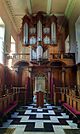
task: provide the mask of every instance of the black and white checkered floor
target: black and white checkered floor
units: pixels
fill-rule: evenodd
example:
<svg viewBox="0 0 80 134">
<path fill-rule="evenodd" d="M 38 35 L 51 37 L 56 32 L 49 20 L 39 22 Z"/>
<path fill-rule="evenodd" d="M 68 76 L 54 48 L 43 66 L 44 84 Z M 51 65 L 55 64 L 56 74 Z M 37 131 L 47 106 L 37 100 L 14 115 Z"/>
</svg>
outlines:
<svg viewBox="0 0 80 134">
<path fill-rule="evenodd" d="M 8 119 L 3 125 L 3 127 L 8 128 L 6 127 L 11 128 L 16 128 L 14 132 L 14 134 L 28 134 L 28 133 L 30 134 L 30 132 L 34 133 L 35 132 L 49 132 L 49 133 L 52 132 L 56 134 L 61 133 L 61 134 L 65 134 L 64 129 L 78 129 L 76 123 L 73 123 L 73 121 L 69 119 L 69 115 L 66 115 L 66 113 L 64 113 L 60 106 L 51 106 L 50 104 L 46 104 L 45 103 L 44 108 L 36 108 L 35 104 L 32 104 L 28 106 L 23 106 L 18 108 L 11 116 L 12 117 Z"/>
</svg>

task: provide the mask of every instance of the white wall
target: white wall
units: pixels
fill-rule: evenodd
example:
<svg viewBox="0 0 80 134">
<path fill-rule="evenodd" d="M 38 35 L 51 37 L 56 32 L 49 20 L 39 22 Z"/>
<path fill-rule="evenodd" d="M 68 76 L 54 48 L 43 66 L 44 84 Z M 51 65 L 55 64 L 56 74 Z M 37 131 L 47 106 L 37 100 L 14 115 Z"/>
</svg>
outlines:
<svg viewBox="0 0 80 134">
<path fill-rule="evenodd" d="M 79 17 L 76 22 L 75 24 L 76 34 L 76 62 L 77 64 L 80 63 L 80 17 Z"/>
<path fill-rule="evenodd" d="M 76 2 L 72 13 L 69 19 L 69 34 L 70 36 L 69 37 L 70 41 L 69 39 L 70 47 L 70 51 L 71 53 L 75 53 L 76 64 L 78 61 L 78 60 L 80 57 L 79 55 L 80 53 L 78 55 L 77 51 L 77 49 L 79 53 L 79 48 L 77 47 L 76 36 L 76 29 L 75 24 L 80 14 L 80 0 L 76 0 Z"/>
<path fill-rule="evenodd" d="M 12 35 L 16 42 L 17 45 L 17 33 L 13 25 L 7 12 L 4 5 L 3 4 L 2 0 L 0 0 L 0 16 L 2 19 L 4 21 L 6 30 L 5 33 L 6 37 L 5 35 L 5 48 L 7 51 L 8 52 L 10 51 L 10 47 L 11 41 L 10 43 L 11 39 L 11 35 Z"/>
</svg>

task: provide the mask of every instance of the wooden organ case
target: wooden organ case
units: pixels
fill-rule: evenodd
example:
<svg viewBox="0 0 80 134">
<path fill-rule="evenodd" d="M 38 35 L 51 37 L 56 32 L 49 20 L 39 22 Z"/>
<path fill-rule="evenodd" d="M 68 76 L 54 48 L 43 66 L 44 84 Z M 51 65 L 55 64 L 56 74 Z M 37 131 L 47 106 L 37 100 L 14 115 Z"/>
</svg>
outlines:
<svg viewBox="0 0 80 134">
<path fill-rule="evenodd" d="M 64 48 L 65 40 L 66 37 L 63 35 L 67 35 L 65 34 L 65 30 L 60 23 L 59 18 L 53 15 L 50 16 L 48 15 L 44 12 L 39 12 L 35 15 L 31 15 L 29 16 L 25 15 L 23 18 L 22 29 L 22 41 L 23 47 L 30 47 L 30 53 L 29 51 L 30 57 L 30 59 L 26 62 L 29 62 L 30 78 L 30 99 L 31 97 L 33 101 L 34 91 L 35 93 L 39 86 L 36 86 L 36 89 L 35 86 L 35 77 L 45 77 L 45 88 L 40 90 L 44 90 L 44 92 L 46 100 L 52 103 L 57 103 L 60 98 L 61 100 L 61 95 L 58 90 L 58 89 L 54 88 L 57 86 L 57 87 L 61 87 L 69 84 L 68 83 L 66 72 L 68 71 L 61 71 L 65 68 L 64 70 L 66 70 L 66 66 L 67 66 L 67 70 L 69 69 L 69 73 L 71 71 L 71 67 L 69 68 L 68 66 L 73 66 L 74 64 L 73 59 L 69 60 L 70 56 L 64 54 L 65 52 Z M 55 90 L 59 92 L 56 95 Z M 43 84 L 41 83 L 40 83 L 36 82 L 41 85 Z M 66 55 L 68 58 L 65 58 Z M 64 61 L 64 58 L 66 59 Z M 39 99 L 38 101 L 40 102 Z M 40 80 L 39 82 L 41 82 Z M 41 105 L 43 105 L 42 103 Z"/>
</svg>

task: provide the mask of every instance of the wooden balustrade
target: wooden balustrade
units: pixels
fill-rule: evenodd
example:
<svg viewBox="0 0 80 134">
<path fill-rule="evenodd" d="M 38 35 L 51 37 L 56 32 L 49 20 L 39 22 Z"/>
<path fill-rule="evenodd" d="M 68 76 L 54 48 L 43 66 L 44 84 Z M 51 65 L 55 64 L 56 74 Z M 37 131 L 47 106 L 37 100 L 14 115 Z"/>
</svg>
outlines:
<svg viewBox="0 0 80 134">
<path fill-rule="evenodd" d="M 69 88 L 71 87 L 67 88 L 68 89 L 64 90 L 64 92 L 62 92 L 61 96 L 61 100 L 67 103 L 74 108 L 79 111 L 80 111 L 80 96 L 78 94 L 77 96 L 77 92 L 76 94 L 77 90 L 75 90 L 75 86 L 74 88 Z"/>
<path fill-rule="evenodd" d="M 75 54 L 73 53 L 63 53 L 65 54 L 61 53 L 50 53 L 51 56 L 52 54 L 52 59 L 75 59 Z"/>
<path fill-rule="evenodd" d="M 59 59 L 64 60 L 62 59 L 66 60 L 70 60 L 71 63 L 71 60 L 75 60 L 75 54 L 73 53 L 64 53 L 66 54 L 60 53 L 49 53 L 49 55 L 48 60 Z M 29 60 L 30 62 L 30 54 L 28 53 L 22 53 L 24 54 L 20 53 L 14 53 L 13 55 L 12 53 L 12 58 L 9 54 L 5 54 L 5 55 L 7 58 L 7 60 L 12 59 L 12 62 L 19 61 L 24 59 L 25 61 L 27 59 L 27 62 Z M 28 58 L 26 58 L 26 57 L 27 57 Z"/>
<path fill-rule="evenodd" d="M 61 99 L 62 102 L 66 102 L 67 103 L 74 108 L 79 111 L 80 111 L 80 98 L 79 93 L 77 96 L 76 93 L 77 90 L 75 89 L 75 85 L 74 87 L 55 87 L 54 90 L 54 104 L 58 104 Z"/>
</svg>

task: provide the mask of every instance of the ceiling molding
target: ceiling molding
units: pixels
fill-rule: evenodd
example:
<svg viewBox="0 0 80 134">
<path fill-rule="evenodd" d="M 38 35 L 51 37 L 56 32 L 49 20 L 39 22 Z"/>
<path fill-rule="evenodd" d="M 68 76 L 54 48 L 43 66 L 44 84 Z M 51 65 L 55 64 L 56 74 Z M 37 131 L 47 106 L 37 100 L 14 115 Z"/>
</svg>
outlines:
<svg viewBox="0 0 80 134">
<path fill-rule="evenodd" d="M 65 12 L 65 16 L 68 18 L 70 18 L 71 15 L 75 5 L 76 1 L 77 0 L 68 0 L 67 6 Z"/>
<path fill-rule="evenodd" d="M 11 21 L 16 32 L 18 32 L 18 29 L 16 25 L 15 21 L 13 17 L 13 15 L 10 10 L 7 4 L 7 1 L 3 0 L 2 1 L 2 2 L 7 13 Z M 8 2 L 9 2 L 9 1 L 8 0 Z"/>
<path fill-rule="evenodd" d="M 47 14 L 50 14 L 51 10 L 52 0 L 47 0 Z"/>
<path fill-rule="evenodd" d="M 31 0 L 26 0 L 27 4 L 27 6 L 29 14 L 32 14 L 32 7 Z"/>
<path fill-rule="evenodd" d="M 64 16 L 64 13 L 57 13 L 53 15 L 57 16 L 55 17 Z"/>
</svg>

